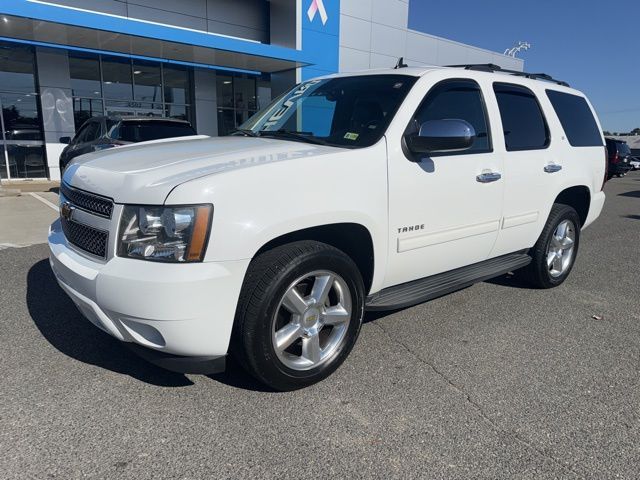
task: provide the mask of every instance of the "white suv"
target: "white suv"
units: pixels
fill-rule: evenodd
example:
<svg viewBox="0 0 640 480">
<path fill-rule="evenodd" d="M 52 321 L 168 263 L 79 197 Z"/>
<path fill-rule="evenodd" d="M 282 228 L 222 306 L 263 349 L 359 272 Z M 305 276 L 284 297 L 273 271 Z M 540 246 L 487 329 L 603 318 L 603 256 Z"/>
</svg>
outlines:
<svg viewBox="0 0 640 480">
<path fill-rule="evenodd" d="M 408 68 L 329 76 L 304 82 L 278 98 L 228 137 L 163 140 L 90 154 L 66 170 L 60 194 L 61 216 L 49 229 L 50 263 L 60 284 L 90 321 L 158 365 L 181 372 L 208 373 L 223 370 L 226 355 L 231 352 L 253 376 L 275 389 L 288 390 L 308 385 L 327 377 L 345 360 L 358 336 L 364 311 L 406 307 L 519 268 L 535 288 L 553 288 L 567 279 L 576 258 L 581 231 L 599 216 L 606 198 L 602 191 L 607 159 L 600 127 L 586 96 L 547 76 L 504 71 L 490 64 L 454 67 Z"/>
</svg>

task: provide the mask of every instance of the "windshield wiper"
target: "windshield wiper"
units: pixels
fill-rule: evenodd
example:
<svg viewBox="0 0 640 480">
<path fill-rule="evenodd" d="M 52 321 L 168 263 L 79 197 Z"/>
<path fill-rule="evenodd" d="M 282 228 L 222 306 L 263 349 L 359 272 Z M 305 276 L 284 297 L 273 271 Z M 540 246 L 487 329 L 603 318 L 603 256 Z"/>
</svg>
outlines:
<svg viewBox="0 0 640 480">
<path fill-rule="evenodd" d="M 309 132 L 302 132 L 281 129 L 272 131 L 268 130 L 261 130 L 259 135 L 265 137 L 269 136 L 278 137 L 283 137 L 288 138 L 294 140 L 303 141 L 309 143 L 321 145 L 328 145 L 328 142 L 325 141 L 313 136 L 313 134 Z"/>
<path fill-rule="evenodd" d="M 261 135 L 260 134 L 251 130 L 247 129 L 234 129 L 229 135 L 231 136 L 235 136 L 240 135 L 252 137 L 258 137 Z"/>
</svg>

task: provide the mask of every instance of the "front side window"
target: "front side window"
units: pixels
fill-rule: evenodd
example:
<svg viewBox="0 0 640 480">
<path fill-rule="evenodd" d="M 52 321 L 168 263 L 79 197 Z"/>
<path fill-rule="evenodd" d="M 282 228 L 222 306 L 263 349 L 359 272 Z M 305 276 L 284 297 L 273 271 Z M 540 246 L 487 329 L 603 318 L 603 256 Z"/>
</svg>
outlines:
<svg viewBox="0 0 640 480">
<path fill-rule="evenodd" d="M 560 121 L 569 142 L 573 147 L 594 146 L 602 146 L 602 139 L 601 134 L 587 101 L 583 97 L 552 90 L 547 90 L 546 93 Z"/>
<path fill-rule="evenodd" d="M 495 83 L 494 88 L 501 116 L 506 148 L 507 151 L 514 151 L 544 149 L 549 145 L 550 139 L 549 130 L 536 96 L 532 91 L 525 87 L 513 84 Z"/>
<path fill-rule="evenodd" d="M 83 126 L 83 127 L 77 136 L 73 144 L 80 144 L 94 141 L 100 136 L 101 132 L 101 127 L 100 123 L 95 121 L 91 121 Z"/>
<path fill-rule="evenodd" d="M 403 100 L 416 81 L 416 77 L 390 74 L 345 77 L 311 80 L 298 85 L 275 101 L 267 108 L 259 112 L 241 126 L 240 130 L 261 136 L 277 137 L 290 140 L 324 144 L 337 147 L 360 148 L 372 145 L 381 138 Z"/>
<path fill-rule="evenodd" d="M 476 138 L 470 148 L 455 154 L 490 152 L 492 149 L 486 110 L 481 90 L 478 84 L 474 81 L 461 79 L 441 82 L 430 91 L 416 113 L 407 133 L 417 132 L 422 124 L 427 121 L 451 119 L 463 120 L 472 125 L 476 133 Z"/>
</svg>

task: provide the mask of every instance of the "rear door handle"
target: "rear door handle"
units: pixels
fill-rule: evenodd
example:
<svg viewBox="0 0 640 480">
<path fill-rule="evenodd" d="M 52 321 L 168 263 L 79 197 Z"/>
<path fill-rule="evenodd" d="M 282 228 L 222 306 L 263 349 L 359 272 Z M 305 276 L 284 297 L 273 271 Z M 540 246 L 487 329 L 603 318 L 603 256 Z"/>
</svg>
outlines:
<svg viewBox="0 0 640 480">
<path fill-rule="evenodd" d="M 557 164 L 549 164 L 544 167 L 544 171 L 547 173 L 554 173 L 559 171 L 562 170 L 562 166 Z"/>
<path fill-rule="evenodd" d="M 489 183 L 497 181 L 501 179 L 501 174 L 496 172 L 484 172 L 479 175 L 477 175 L 476 180 L 481 183 Z"/>
</svg>

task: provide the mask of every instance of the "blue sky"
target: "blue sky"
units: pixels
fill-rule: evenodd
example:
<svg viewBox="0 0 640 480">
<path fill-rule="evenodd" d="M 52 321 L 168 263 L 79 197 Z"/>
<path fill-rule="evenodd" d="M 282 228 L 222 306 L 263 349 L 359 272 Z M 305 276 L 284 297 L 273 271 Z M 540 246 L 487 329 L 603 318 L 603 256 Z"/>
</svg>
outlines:
<svg viewBox="0 0 640 480">
<path fill-rule="evenodd" d="M 520 40 L 529 42 L 533 48 L 517 55 L 524 60 L 526 71 L 547 73 L 565 81 L 587 94 L 597 111 L 604 129 L 617 132 L 628 131 L 640 126 L 640 0 L 610 0 L 606 2 L 595 0 L 532 0 L 526 1 L 504 0 L 410 0 L 409 28 L 495 51 L 502 52 Z"/>
</svg>

